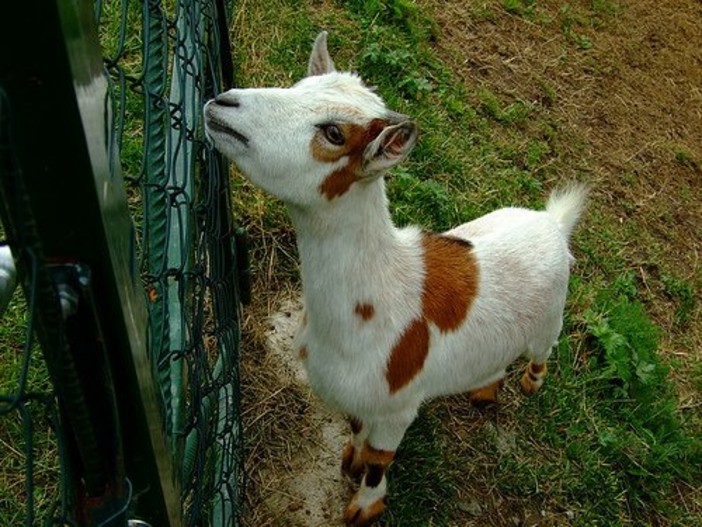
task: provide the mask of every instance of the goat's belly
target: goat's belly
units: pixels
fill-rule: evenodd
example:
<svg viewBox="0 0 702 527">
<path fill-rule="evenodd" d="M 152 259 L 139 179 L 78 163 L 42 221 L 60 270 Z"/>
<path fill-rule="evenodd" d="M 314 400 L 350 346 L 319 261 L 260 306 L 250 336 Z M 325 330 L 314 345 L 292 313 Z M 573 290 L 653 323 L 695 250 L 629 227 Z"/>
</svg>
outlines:
<svg viewBox="0 0 702 527">
<path fill-rule="evenodd" d="M 443 334 L 435 328 L 432 328 L 432 340 L 436 345 L 431 349 L 424 366 L 424 370 L 418 380 L 422 384 L 421 389 L 427 399 L 466 392 L 483 387 L 504 376 L 506 368 L 526 350 L 526 341 L 515 334 L 513 339 L 470 338 L 471 331 L 464 333 Z"/>
</svg>

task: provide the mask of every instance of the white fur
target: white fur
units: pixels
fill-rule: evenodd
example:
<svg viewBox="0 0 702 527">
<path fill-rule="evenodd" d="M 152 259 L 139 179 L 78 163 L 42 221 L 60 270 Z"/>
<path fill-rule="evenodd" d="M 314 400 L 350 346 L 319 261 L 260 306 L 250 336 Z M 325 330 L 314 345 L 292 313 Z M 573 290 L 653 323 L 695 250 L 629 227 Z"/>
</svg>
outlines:
<svg viewBox="0 0 702 527">
<path fill-rule="evenodd" d="M 298 341 L 308 352 L 305 363 L 312 388 L 329 404 L 363 422 L 369 444 L 375 449 L 395 451 L 421 403 L 429 398 L 479 388 L 502 378 L 508 365 L 524 353 L 539 364 L 546 360 L 560 333 L 569 274 L 568 237 L 582 210 L 586 192 L 580 185 L 553 194 L 544 212 L 515 208 L 502 209 L 451 230 L 448 234 L 471 241 L 478 269 L 478 293 L 463 323 L 454 331 L 443 332 L 430 323 L 430 349 L 422 370 L 405 386 L 391 394 L 386 377 L 389 355 L 408 324 L 421 316 L 425 268 L 420 230 L 413 227 L 398 230 L 390 219 L 383 177 L 369 177 L 356 182 L 342 195 L 331 200 L 320 193 L 319 186 L 328 175 L 348 162 L 347 157 L 330 164 L 313 159 L 310 146 L 321 122 L 340 121 L 364 125 L 390 114 L 379 97 L 364 86 L 356 75 L 336 72 L 323 44 L 317 44 L 310 62 L 310 76 L 290 88 L 231 90 L 206 106 L 208 132 L 219 150 L 236 162 L 250 180 L 287 203 L 298 237 L 307 324 L 299 333 Z M 382 489 L 362 490 L 355 502 L 366 504 L 383 497 L 385 484 Z M 366 302 L 374 305 L 374 317 L 366 322 L 354 312 L 354 305 Z M 247 137 L 246 145 L 212 126 L 214 120 Z"/>
</svg>

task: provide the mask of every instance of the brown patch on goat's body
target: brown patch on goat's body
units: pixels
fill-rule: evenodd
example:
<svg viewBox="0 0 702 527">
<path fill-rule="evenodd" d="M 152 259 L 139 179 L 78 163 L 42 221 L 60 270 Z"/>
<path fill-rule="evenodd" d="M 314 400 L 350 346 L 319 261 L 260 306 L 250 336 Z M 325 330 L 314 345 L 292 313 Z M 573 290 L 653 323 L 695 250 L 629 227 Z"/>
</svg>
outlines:
<svg viewBox="0 0 702 527">
<path fill-rule="evenodd" d="M 478 292 L 478 264 L 472 252 L 473 244 L 466 240 L 445 235 L 425 234 L 422 241 L 424 256 L 425 277 L 422 294 L 422 317 L 411 321 L 391 351 L 387 367 L 386 377 L 391 395 L 408 384 L 421 370 L 428 354 L 429 342 L 429 322 L 433 323 L 443 332 L 454 331 L 463 323 Z"/>
<path fill-rule="evenodd" d="M 453 331 L 463 323 L 478 292 L 478 269 L 477 262 L 472 252 L 472 244 L 465 240 L 448 236 L 428 234 L 423 237 L 425 271 L 426 275 L 422 297 L 422 307 L 425 318 L 433 323 L 443 332 Z"/>
<path fill-rule="evenodd" d="M 429 341 L 429 330 L 426 320 L 418 319 L 411 322 L 393 348 L 387 366 L 386 377 L 390 393 L 393 394 L 406 385 L 421 371 L 428 353 Z"/>
<path fill-rule="evenodd" d="M 346 165 L 332 172 L 321 183 L 318 188 L 319 192 L 330 201 L 345 194 L 354 183 L 362 179 L 363 154 L 367 145 L 377 137 L 388 123 L 380 119 L 374 119 L 366 127 L 350 123 L 341 123 L 337 124 L 345 139 L 344 144 L 339 146 L 331 145 L 326 141 L 322 129 L 318 130 L 313 139 L 310 147 L 313 158 L 320 162 L 331 163 L 339 161 L 344 157 L 349 157 Z"/>
<path fill-rule="evenodd" d="M 358 303 L 355 307 L 354 313 L 361 317 L 363 321 L 368 321 L 374 317 L 375 313 L 375 309 L 372 304 L 362 303 L 364 304 Z"/>
</svg>

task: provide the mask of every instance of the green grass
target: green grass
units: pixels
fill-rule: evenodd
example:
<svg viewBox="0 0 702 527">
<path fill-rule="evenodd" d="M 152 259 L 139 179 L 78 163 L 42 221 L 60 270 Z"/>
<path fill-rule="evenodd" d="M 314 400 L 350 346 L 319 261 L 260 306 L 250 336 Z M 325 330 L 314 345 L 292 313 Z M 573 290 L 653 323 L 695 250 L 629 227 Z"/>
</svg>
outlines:
<svg viewBox="0 0 702 527">
<path fill-rule="evenodd" d="M 549 511 L 569 525 L 694 525 L 702 522 L 679 497 L 702 484 L 702 424 L 698 411 L 680 408 L 671 373 L 671 360 L 660 355 L 660 332 L 648 312 L 650 284 L 643 284 L 622 251 L 623 244 L 639 235 L 638 224 L 621 225 L 593 202 L 583 228 L 575 234 L 574 249 L 579 261 L 574 273 L 564 335 L 554 355 L 551 373 L 542 393 L 529 399 L 508 395 L 506 407 L 491 417 L 461 409 L 473 430 L 468 451 L 455 446 L 454 437 L 463 433 L 443 416 L 466 402 L 461 400 L 428 404 L 407 434 L 390 473 L 390 504 L 383 526 L 450 525 L 470 520 L 499 525 L 487 512 L 496 499 L 517 518 L 529 511 Z M 563 179 L 564 158 L 585 147 L 577 137 L 567 136 L 548 109 L 558 102 L 554 87 L 543 81 L 540 102 L 520 100 L 483 85 L 471 91 L 434 53 L 435 25 L 414 3 L 402 0 L 335 2 L 329 10 L 278 0 L 259 13 L 248 11 L 244 20 L 254 27 L 238 28 L 240 85 L 289 85 L 303 75 L 310 44 L 318 30 L 330 29 L 330 50 L 338 67 L 355 70 L 380 93 L 390 107 L 418 120 L 422 136 L 410 159 L 387 178 L 393 216 L 398 224 L 416 223 L 438 231 L 506 205 L 541 206 L 548 191 Z M 616 3 L 597 0 L 586 8 L 564 4 L 555 22 L 547 17 L 537 1 L 502 0 L 497 7 L 540 24 L 559 23 L 567 53 L 584 53 L 597 43 L 591 31 L 608 23 L 620 10 Z M 273 239 L 278 231 L 286 234 L 290 246 L 275 248 L 289 257 L 263 260 L 269 274 L 295 274 L 294 240 L 282 207 L 235 177 L 237 213 L 260 230 L 261 240 Z M 694 285 L 670 270 L 655 279 L 675 307 L 676 325 L 687 325 L 697 310 Z M 279 22 L 266 50 L 250 57 L 248 40 L 265 32 L 265 23 L 273 16 Z M 479 495 L 476 484 L 491 490 L 481 497 L 482 515 L 472 512 L 465 495 Z M 515 447 L 500 449 L 498 429 L 509 428 Z M 689 154 L 679 149 L 674 155 L 680 164 L 689 164 Z M 496 6 L 492 3 L 474 10 L 486 18 Z M 304 16 L 286 16 L 294 9 L 304 12 Z"/>
<path fill-rule="evenodd" d="M 26 485 L 27 449 L 31 448 L 33 452 L 34 468 L 32 477 L 35 516 L 37 520 L 48 516 L 57 499 L 58 466 L 56 442 L 44 406 L 34 401 L 25 405 L 28 420 L 23 420 L 21 410 L 15 410 L 0 417 L 0 515 L 0 525 L 24 525 L 27 502 Z M 3 316 L 0 326 L 0 394 L 10 397 L 20 393 L 20 374 L 23 364 L 28 319 L 26 303 L 20 291 L 16 291 L 12 301 Z M 24 393 L 31 392 L 49 394 L 51 390 L 47 372 L 39 348 L 35 345 L 32 350 Z"/>
</svg>

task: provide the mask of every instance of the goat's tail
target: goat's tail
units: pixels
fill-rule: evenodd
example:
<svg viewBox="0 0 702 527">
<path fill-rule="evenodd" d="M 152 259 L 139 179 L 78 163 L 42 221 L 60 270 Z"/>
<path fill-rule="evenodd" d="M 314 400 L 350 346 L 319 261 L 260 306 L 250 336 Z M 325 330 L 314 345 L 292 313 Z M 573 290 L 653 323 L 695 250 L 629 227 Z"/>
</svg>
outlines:
<svg viewBox="0 0 702 527">
<path fill-rule="evenodd" d="M 555 190 L 550 194 L 546 207 L 546 211 L 554 217 L 564 235 L 568 238 L 573 230 L 584 210 L 586 205 L 589 188 L 586 184 L 580 183 L 572 183 Z"/>
</svg>

